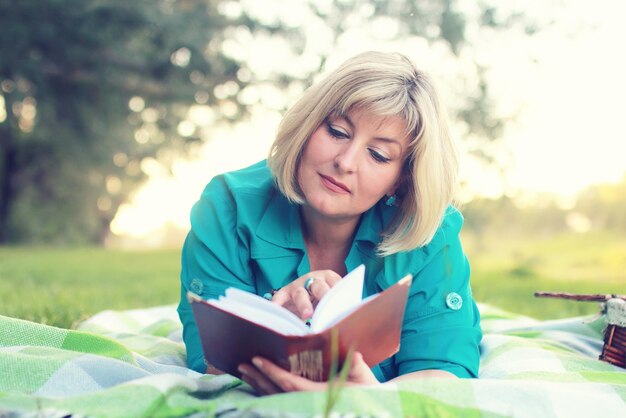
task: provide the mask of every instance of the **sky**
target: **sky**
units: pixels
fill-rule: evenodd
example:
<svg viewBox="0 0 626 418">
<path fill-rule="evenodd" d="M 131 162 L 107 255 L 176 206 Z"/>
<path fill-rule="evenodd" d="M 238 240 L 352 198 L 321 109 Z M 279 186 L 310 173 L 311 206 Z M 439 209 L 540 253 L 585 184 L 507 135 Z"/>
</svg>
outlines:
<svg viewBox="0 0 626 418">
<path fill-rule="evenodd" d="M 418 64 L 431 73 L 439 83 L 445 101 L 454 106 L 454 91 L 472 82 L 472 76 L 464 73 L 463 60 L 477 60 L 485 65 L 494 103 L 494 112 L 508 121 L 502 139 L 493 151 L 498 164 L 487 167 L 468 153 L 472 141 L 457 141 L 462 152 L 461 174 L 466 199 L 478 196 L 497 197 L 501 195 L 543 196 L 546 192 L 569 200 L 577 192 L 592 184 L 620 181 L 626 174 L 626 141 L 622 115 L 626 93 L 626 57 L 622 43 L 626 38 L 625 3 L 609 0 L 533 1 L 509 2 L 511 8 L 523 12 L 543 28 L 530 38 L 513 31 L 507 33 L 482 31 L 468 25 L 467 36 L 474 48 L 453 65 L 442 49 L 415 38 L 390 41 L 394 25 L 372 19 L 371 27 L 352 27 L 338 42 L 328 61 L 328 67 L 332 68 L 351 55 L 366 49 L 396 50 L 420 59 Z M 268 86 L 249 93 L 265 97 L 247 121 L 234 127 L 223 126 L 199 111 L 189 117 L 197 124 L 211 124 L 211 137 L 192 160 L 180 160 L 173 165 L 171 175 L 156 164 L 145 164 L 150 181 L 135 194 L 130 202 L 122 206 L 112 224 L 113 233 L 137 237 L 148 235 L 168 222 L 182 229 L 188 228 L 189 210 L 213 175 L 247 166 L 265 158 L 281 116 L 276 110 L 296 96 L 279 95 Z M 227 46 L 234 55 L 251 63 L 257 77 L 271 74 L 278 67 L 294 75 L 317 64 L 313 54 L 328 46 L 329 38 L 316 20 L 306 18 L 293 3 L 276 0 L 282 9 L 293 8 L 288 24 L 316 33 L 315 42 L 306 45 L 305 53 L 297 57 L 290 56 L 286 44 L 270 39 L 246 39 L 244 33 L 239 41 Z M 277 18 L 266 7 L 255 12 L 268 21 Z M 475 13 L 473 2 L 468 0 L 459 3 L 467 14 Z M 244 7 L 254 8 L 255 2 L 241 1 Z"/>
<path fill-rule="evenodd" d="M 626 173 L 626 146 L 622 120 L 626 93 L 626 56 L 623 45 L 626 35 L 623 19 L 626 15 L 626 5 L 621 2 L 602 1 L 598 2 L 571 1 L 557 3 L 569 6 L 555 10 L 556 22 L 551 28 L 529 39 L 502 39 L 490 52 L 503 57 L 498 62 L 494 83 L 502 83 L 502 103 L 505 107 L 504 97 L 516 100 L 522 111 L 518 119 L 511 124 L 505 137 L 513 163 L 505 179 L 510 188 L 570 195 L 593 183 L 620 181 Z M 518 54 L 532 58 L 534 64 L 524 65 L 528 60 L 515 59 Z"/>
</svg>

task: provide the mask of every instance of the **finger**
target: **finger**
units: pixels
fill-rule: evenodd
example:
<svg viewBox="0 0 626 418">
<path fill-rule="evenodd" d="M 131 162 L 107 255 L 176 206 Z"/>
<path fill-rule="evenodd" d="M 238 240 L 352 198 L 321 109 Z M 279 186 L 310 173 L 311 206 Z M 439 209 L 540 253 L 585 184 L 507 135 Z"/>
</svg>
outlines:
<svg viewBox="0 0 626 418">
<path fill-rule="evenodd" d="M 253 379 L 249 376 L 245 374 L 241 374 L 241 380 L 243 381 L 253 388 L 254 392 L 258 395 L 267 395 L 269 394 L 263 392 L 262 388 L 259 387 Z"/>
<path fill-rule="evenodd" d="M 313 312 L 313 306 L 311 301 L 311 297 L 307 291 L 304 287 L 298 287 L 294 292 L 293 298 L 293 302 L 295 306 L 297 311 L 297 315 L 302 319 L 306 319 L 310 318 Z"/>
<path fill-rule="evenodd" d="M 295 391 L 320 391 L 326 389 L 326 384 L 324 383 L 312 381 L 287 371 L 268 360 L 263 358 L 255 357 L 252 361 L 257 368 L 279 388 L 286 392 Z"/>
<path fill-rule="evenodd" d="M 340 281 L 342 278 L 339 274 L 332 270 L 323 270 L 319 276 L 324 280 L 329 287 L 333 287 L 336 283 Z"/>
<path fill-rule="evenodd" d="M 242 375 L 242 380 L 254 389 L 254 392 L 259 396 L 273 395 L 277 393 L 275 392 L 269 392 L 264 388 L 257 383 L 254 379 L 247 375 Z"/>
<path fill-rule="evenodd" d="M 271 301 L 281 306 L 283 306 L 287 304 L 291 299 L 290 295 L 288 293 L 285 289 L 281 289 L 274 294 Z"/>
<path fill-rule="evenodd" d="M 324 279 L 318 279 L 311 283 L 309 287 L 309 292 L 313 298 L 318 301 L 329 291 L 330 287 Z"/>
<path fill-rule="evenodd" d="M 242 375 L 242 380 L 254 387 L 256 391 L 262 394 L 267 395 L 271 394 L 282 393 L 282 389 L 273 383 L 273 381 L 265 376 L 254 366 L 247 364 L 241 364 L 238 369 Z"/>
</svg>

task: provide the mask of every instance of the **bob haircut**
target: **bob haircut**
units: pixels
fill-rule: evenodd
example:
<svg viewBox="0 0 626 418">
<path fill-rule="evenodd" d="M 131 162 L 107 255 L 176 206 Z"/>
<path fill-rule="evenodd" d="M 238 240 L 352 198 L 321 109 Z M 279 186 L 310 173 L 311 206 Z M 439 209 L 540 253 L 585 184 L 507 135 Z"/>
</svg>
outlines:
<svg viewBox="0 0 626 418">
<path fill-rule="evenodd" d="M 300 98 L 285 114 L 280 124 L 268 158 L 268 163 L 278 188 L 290 201 L 303 205 L 305 201 L 298 183 L 297 176 L 301 156 L 308 140 L 316 129 L 327 119 L 345 115 L 351 110 L 357 108 L 369 111 L 378 116 L 398 116 L 405 120 L 409 143 L 400 184 L 396 192 L 398 210 L 394 219 L 386 228 L 382 240 L 377 249 L 379 255 L 384 256 L 421 247 L 429 243 L 440 225 L 447 208 L 452 202 L 456 191 L 458 171 L 458 159 L 454 145 L 450 136 L 447 116 L 430 77 L 421 71 L 405 56 L 397 53 L 367 52 L 354 56 L 324 78 L 307 89 Z"/>
</svg>

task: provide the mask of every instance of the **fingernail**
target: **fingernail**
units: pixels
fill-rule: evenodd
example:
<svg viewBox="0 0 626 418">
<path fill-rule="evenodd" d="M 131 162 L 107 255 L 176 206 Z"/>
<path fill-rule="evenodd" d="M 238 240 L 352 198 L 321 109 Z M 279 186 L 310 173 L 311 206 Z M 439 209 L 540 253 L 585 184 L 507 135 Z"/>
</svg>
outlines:
<svg viewBox="0 0 626 418">
<path fill-rule="evenodd" d="M 256 357 L 252 359 L 252 363 L 257 367 L 260 368 L 263 366 L 263 362 L 258 358 Z"/>
<path fill-rule="evenodd" d="M 242 374 L 246 374 L 246 372 L 245 367 L 240 365 L 239 367 L 238 365 L 238 371 Z"/>
</svg>

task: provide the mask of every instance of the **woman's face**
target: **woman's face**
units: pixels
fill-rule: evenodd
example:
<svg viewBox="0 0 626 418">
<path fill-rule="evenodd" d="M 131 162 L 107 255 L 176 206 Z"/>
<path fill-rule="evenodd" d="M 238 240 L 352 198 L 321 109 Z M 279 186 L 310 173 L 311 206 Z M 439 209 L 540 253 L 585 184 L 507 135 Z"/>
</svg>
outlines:
<svg viewBox="0 0 626 418">
<path fill-rule="evenodd" d="M 363 213 L 372 207 L 385 195 L 392 195 L 399 184 L 404 160 L 407 152 L 409 140 L 405 133 L 406 127 L 404 120 L 397 116 L 380 117 L 366 111 L 356 109 L 344 116 L 326 120 L 310 137 L 303 152 L 298 170 L 298 182 L 306 201 L 306 210 L 311 210 L 323 217 L 338 219 L 357 218 Z"/>
</svg>

